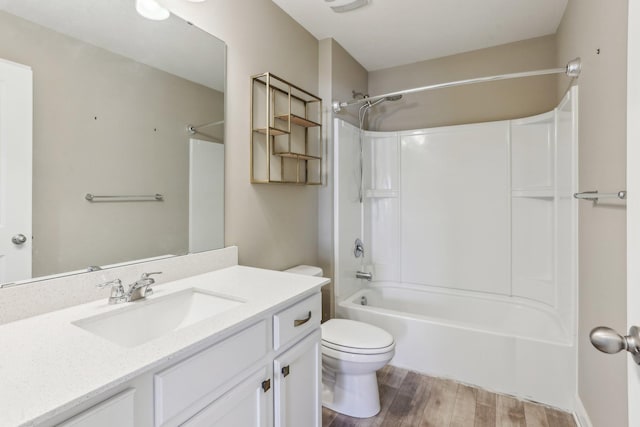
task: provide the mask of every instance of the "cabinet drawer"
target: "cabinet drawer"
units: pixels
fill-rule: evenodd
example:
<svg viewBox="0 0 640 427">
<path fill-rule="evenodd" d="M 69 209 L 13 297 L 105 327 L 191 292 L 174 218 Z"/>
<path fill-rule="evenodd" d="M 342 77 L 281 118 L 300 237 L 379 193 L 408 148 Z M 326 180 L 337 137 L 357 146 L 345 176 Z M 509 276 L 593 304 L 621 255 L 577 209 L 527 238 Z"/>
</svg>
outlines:
<svg viewBox="0 0 640 427">
<path fill-rule="evenodd" d="M 312 296 L 274 315 L 273 321 L 274 333 L 274 349 L 276 350 L 297 338 L 319 326 L 321 318 L 321 294 L 318 292 Z"/>
<path fill-rule="evenodd" d="M 113 426 L 126 427 L 134 427 L 134 397 L 135 389 L 128 389 L 84 411 L 70 419 L 58 425 L 58 427 L 109 427 Z"/>
<path fill-rule="evenodd" d="M 155 426 L 177 425 L 204 407 L 225 390 L 219 388 L 240 374 L 264 357 L 268 350 L 268 327 L 266 321 L 262 321 L 228 338 L 172 367 L 154 375 L 154 390 Z"/>
</svg>

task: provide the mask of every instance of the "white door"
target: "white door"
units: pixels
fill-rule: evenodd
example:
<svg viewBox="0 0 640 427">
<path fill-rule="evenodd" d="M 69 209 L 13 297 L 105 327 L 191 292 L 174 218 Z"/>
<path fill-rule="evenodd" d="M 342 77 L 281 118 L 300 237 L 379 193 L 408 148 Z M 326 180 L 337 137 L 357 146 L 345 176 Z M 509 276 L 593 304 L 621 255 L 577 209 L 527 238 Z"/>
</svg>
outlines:
<svg viewBox="0 0 640 427">
<path fill-rule="evenodd" d="M 627 136 L 627 187 L 628 193 L 627 210 L 627 326 L 640 325 L 640 24 L 640 0 L 629 0 L 628 37 Z M 640 426 L 640 367 L 630 356 L 628 362 L 628 392 L 629 426 Z"/>
<path fill-rule="evenodd" d="M 274 360 L 274 407 L 275 427 L 318 427 L 322 426 L 321 413 L 321 371 L 320 329 L 316 330 L 294 346 Z"/>
<path fill-rule="evenodd" d="M 31 274 L 32 231 L 31 224 L 32 203 L 31 199 L 32 187 L 32 73 L 30 67 L 0 59 L 0 283 L 10 282 L 30 278 Z"/>
</svg>

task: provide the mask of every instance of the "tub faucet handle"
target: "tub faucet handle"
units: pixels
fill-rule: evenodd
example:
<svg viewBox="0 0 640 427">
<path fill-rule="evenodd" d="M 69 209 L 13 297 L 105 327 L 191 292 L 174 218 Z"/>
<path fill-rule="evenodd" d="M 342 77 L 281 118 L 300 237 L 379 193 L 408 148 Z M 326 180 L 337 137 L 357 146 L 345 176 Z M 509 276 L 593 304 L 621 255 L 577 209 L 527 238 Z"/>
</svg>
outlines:
<svg viewBox="0 0 640 427">
<path fill-rule="evenodd" d="M 354 252 L 354 256 L 357 258 L 364 256 L 364 245 L 360 238 L 356 238 L 355 243 Z"/>
</svg>

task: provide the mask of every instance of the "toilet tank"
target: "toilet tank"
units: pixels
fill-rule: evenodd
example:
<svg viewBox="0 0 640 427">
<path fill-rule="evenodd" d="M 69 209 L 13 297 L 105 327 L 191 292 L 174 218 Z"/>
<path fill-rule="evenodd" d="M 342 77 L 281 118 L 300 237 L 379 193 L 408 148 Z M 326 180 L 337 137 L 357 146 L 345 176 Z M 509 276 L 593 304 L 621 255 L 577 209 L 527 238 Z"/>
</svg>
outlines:
<svg viewBox="0 0 640 427">
<path fill-rule="evenodd" d="M 327 284 L 322 287 L 322 323 L 330 319 L 331 311 L 332 294 L 331 289 L 331 285 Z M 300 265 L 284 270 L 286 272 L 303 275 L 314 276 L 322 276 L 323 272 L 322 268 L 315 266 L 303 265 Z"/>
<path fill-rule="evenodd" d="M 315 266 L 303 265 L 299 265 L 288 269 L 284 271 L 287 272 L 304 275 L 321 277 L 323 273 L 322 268 Z"/>
</svg>

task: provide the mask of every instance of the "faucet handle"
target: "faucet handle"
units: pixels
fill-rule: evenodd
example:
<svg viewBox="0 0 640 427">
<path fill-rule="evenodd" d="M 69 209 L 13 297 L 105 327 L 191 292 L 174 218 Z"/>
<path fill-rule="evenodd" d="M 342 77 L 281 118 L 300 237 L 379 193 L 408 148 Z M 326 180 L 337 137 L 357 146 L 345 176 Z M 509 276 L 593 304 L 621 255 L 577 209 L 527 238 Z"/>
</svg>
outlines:
<svg viewBox="0 0 640 427">
<path fill-rule="evenodd" d="M 122 283 L 120 279 L 116 279 L 102 283 L 96 285 L 96 287 L 101 288 L 103 288 L 109 286 L 119 287 L 122 286 Z"/>
<path fill-rule="evenodd" d="M 147 285 L 151 285 L 155 283 L 155 279 L 150 277 L 152 275 L 158 275 L 163 273 L 161 272 L 144 272 L 143 274 L 142 272 L 141 280 L 146 281 Z M 153 291 L 152 289 L 148 288 L 147 287 L 146 292 L 147 295 L 151 295 Z"/>
<path fill-rule="evenodd" d="M 141 280 L 146 281 L 147 285 L 142 296 L 143 297 L 151 296 L 153 293 L 153 289 L 149 286 L 155 283 L 155 279 L 154 279 L 149 276 L 154 275 L 158 275 L 163 273 L 161 272 L 144 272 L 141 277 Z"/>
<path fill-rule="evenodd" d="M 110 281 L 96 285 L 99 288 L 103 288 L 111 285 L 111 293 L 108 302 L 110 304 L 114 304 L 119 303 L 124 301 L 125 294 L 123 285 L 120 279 L 115 279 Z"/>
<path fill-rule="evenodd" d="M 144 272 L 141 277 L 142 279 L 146 279 L 150 277 L 151 275 L 155 275 L 164 274 L 161 272 L 148 272 L 150 273 Z"/>
</svg>

